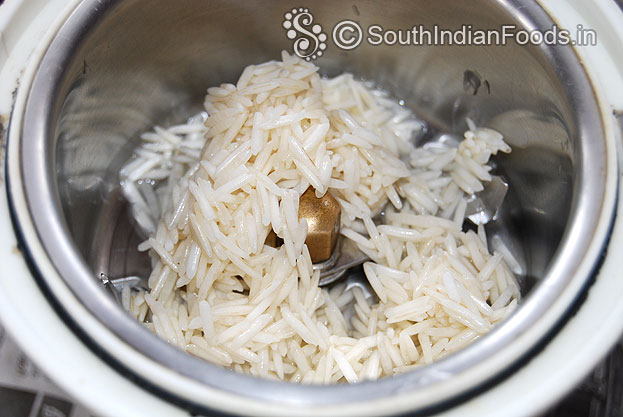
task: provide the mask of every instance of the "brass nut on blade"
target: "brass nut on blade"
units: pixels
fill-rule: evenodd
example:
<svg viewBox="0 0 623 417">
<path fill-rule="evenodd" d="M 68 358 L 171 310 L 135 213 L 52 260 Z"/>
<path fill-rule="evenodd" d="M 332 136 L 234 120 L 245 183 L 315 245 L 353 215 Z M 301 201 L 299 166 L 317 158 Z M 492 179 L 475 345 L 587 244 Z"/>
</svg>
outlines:
<svg viewBox="0 0 623 417">
<path fill-rule="evenodd" d="M 313 263 L 323 262 L 329 259 L 335 249 L 339 235 L 341 219 L 341 207 L 337 200 L 328 192 L 321 198 L 316 198 L 314 187 L 309 187 L 300 198 L 299 203 L 299 220 L 305 218 L 308 226 L 306 241 L 310 254 Z"/>
<path fill-rule="evenodd" d="M 265 240 L 265 244 L 269 246 L 277 248 L 281 246 L 283 243 L 283 239 L 279 237 L 275 234 L 274 230 L 271 229 L 268 234 Z"/>
</svg>

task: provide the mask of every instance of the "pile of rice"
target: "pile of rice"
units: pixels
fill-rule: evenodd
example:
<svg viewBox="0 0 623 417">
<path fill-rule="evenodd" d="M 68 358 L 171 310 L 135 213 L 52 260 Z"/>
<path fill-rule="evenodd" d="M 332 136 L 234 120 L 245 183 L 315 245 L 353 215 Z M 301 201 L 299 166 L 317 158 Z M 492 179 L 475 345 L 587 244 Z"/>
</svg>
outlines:
<svg viewBox="0 0 623 417">
<path fill-rule="evenodd" d="M 205 100 L 206 114 L 195 116 L 186 124 L 146 133 L 134 159 L 121 171 L 122 185 L 140 226 L 152 234 L 138 249 L 151 251 L 153 270 L 148 280 L 149 292 L 127 287 L 122 292 L 123 305 L 137 319 L 172 344 L 195 355 L 234 370 L 268 378 L 307 383 L 353 382 L 393 375 L 432 362 L 463 347 L 485 333 L 513 312 L 521 295 L 518 286 L 501 253 L 490 254 L 482 225 L 476 233 L 462 231 L 467 199 L 491 179 L 487 164 L 491 155 L 511 150 L 498 132 L 471 124 L 458 148 L 438 144 L 415 148 L 411 140 L 423 127 L 410 112 L 384 94 L 347 74 L 331 79 L 321 79 L 314 65 L 284 53 L 281 61 L 246 67 L 237 83 L 210 88 Z M 298 219 L 298 198 L 311 186 L 319 197 L 329 192 L 342 204 L 341 237 L 353 240 L 371 259 L 362 267 L 376 297 L 368 297 L 360 286 L 335 285 L 330 289 L 318 287 L 319 272 L 313 270 L 306 242 L 307 223 Z M 263 244 L 271 229 L 285 242 L 277 248 Z"/>
</svg>

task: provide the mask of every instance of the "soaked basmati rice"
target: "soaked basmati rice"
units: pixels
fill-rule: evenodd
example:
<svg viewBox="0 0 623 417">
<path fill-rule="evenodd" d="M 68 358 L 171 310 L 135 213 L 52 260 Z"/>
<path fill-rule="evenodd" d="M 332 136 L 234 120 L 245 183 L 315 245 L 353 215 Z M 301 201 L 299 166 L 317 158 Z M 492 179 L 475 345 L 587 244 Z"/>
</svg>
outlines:
<svg viewBox="0 0 623 417">
<path fill-rule="evenodd" d="M 415 148 L 411 141 L 424 127 L 410 112 L 383 94 L 348 74 L 322 80 L 314 65 L 284 53 L 280 61 L 246 67 L 237 83 L 208 89 L 204 114 L 193 118 L 186 124 L 145 133 L 134 158 L 121 171 L 122 187 L 140 227 L 152 236 L 139 247 L 150 252 L 153 264 L 148 293 L 138 289 L 124 292 L 124 304 L 131 314 L 171 344 L 209 361 L 257 376 L 306 383 L 354 382 L 397 374 L 436 360 L 467 345 L 508 316 L 516 308 L 520 290 L 501 253 L 489 254 L 482 226 L 478 233 L 461 231 L 468 197 L 490 180 L 488 161 L 493 154 L 510 151 L 499 132 L 471 125 L 458 147 L 435 144 Z M 307 223 L 298 220 L 298 199 L 311 185 L 319 198 L 328 191 L 342 204 L 342 238 L 351 239 L 371 260 L 362 267 L 378 302 L 355 286 L 336 285 L 329 290 L 318 286 L 319 272 L 314 270 L 305 242 Z M 285 242 L 279 249 L 264 244 L 271 229 Z M 384 209 L 383 225 L 372 221 Z"/>
</svg>

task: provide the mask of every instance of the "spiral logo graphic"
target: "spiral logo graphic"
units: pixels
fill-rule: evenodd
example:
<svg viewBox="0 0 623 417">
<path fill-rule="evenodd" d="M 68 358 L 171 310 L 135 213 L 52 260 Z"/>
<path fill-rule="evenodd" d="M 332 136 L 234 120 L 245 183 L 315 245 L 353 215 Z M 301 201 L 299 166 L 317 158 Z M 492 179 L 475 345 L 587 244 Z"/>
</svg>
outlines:
<svg viewBox="0 0 623 417">
<path fill-rule="evenodd" d="M 315 59 L 323 55 L 323 52 L 327 47 L 326 43 L 327 37 L 326 33 L 322 32 L 322 27 L 318 24 L 313 24 L 313 17 L 307 8 L 295 8 L 285 13 L 283 26 L 286 31 L 287 38 L 294 41 L 293 46 L 293 50 L 296 55 L 308 61 Z"/>
<path fill-rule="evenodd" d="M 335 25 L 332 32 L 333 41 L 338 48 L 345 50 L 350 50 L 359 46 L 363 39 L 363 32 L 361 27 L 357 22 L 350 20 L 342 20 Z"/>
</svg>

